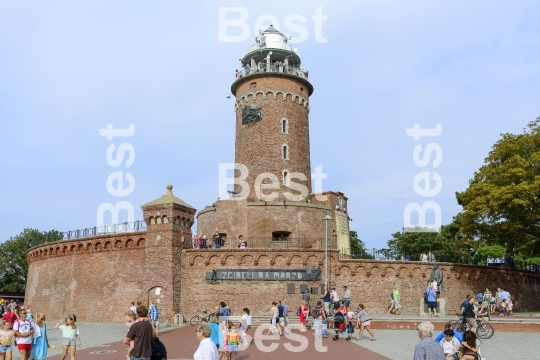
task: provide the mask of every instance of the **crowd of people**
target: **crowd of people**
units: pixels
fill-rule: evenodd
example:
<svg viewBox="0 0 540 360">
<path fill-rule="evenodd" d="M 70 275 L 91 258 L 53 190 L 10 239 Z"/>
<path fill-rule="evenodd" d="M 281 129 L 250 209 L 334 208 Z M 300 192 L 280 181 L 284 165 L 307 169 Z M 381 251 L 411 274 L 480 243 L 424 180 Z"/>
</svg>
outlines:
<svg viewBox="0 0 540 360">
<path fill-rule="evenodd" d="M 47 356 L 47 352 L 50 347 L 54 349 L 57 347 L 49 344 L 47 332 L 47 327 L 45 323 L 46 318 L 45 314 L 39 312 L 33 315 L 29 305 L 18 301 L 0 303 L 0 313 L 2 317 L 2 329 L 0 332 L 0 360 L 11 360 L 13 353 L 13 347 L 17 347 L 21 360 L 44 360 Z M 58 322 L 54 328 L 60 330 L 62 341 L 62 351 L 61 360 L 65 359 L 69 352 L 71 360 L 75 359 L 76 350 L 77 346 L 81 347 L 81 341 L 74 314 L 70 314 Z"/>
<path fill-rule="evenodd" d="M 206 235 L 200 235 L 194 234 L 192 240 L 192 248 L 205 249 L 213 249 L 211 248 L 219 249 L 225 245 L 225 241 L 222 238 L 220 234 L 216 231 L 212 239 L 208 239 Z M 248 244 L 243 235 L 239 235 L 238 240 L 236 244 L 237 248 L 244 249 L 248 247 Z"/>
</svg>

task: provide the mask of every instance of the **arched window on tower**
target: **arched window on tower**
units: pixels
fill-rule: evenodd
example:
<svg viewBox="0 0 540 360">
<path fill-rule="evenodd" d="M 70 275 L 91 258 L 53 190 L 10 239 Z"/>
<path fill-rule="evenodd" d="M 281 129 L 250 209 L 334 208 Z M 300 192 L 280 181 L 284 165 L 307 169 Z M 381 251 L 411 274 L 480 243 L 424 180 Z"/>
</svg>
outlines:
<svg viewBox="0 0 540 360">
<path fill-rule="evenodd" d="M 290 182 L 289 177 L 289 172 L 287 170 L 283 170 L 282 174 L 283 180 L 283 185 L 285 186 L 289 186 Z"/>
<path fill-rule="evenodd" d="M 283 145 L 282 149 L 282 153 L 283 159 L 287 160 L 289 159 L 288 152 L 288 147 L 287 145 Z"/>
<path fill-rule="evenodd" d="M 288 123 L 287 119 L 282 119 L 281 125 L 281 129 L 283 134 L 288 134 Z"/>
</svg>

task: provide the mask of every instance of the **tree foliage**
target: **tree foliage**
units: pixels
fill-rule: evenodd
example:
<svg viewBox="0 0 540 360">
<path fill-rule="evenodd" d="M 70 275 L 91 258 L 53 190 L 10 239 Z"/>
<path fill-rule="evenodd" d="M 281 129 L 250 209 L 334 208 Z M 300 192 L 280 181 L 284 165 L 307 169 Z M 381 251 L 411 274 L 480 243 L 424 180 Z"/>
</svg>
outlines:
<svg viewBox="0 0 540 360">
<path fill-rule="evenodd" d="M 358 236 L 357 232 L 355 231 L 350 231 L 351 253 L 351 257 L 354 259 L 373 259 L 373 256 L 369 254 L 369 253 L 366 248 L 365 244 Z"/>
<path fill-rule="evenodd" d="M 474 245 L 471 240 L 459 233 L 459 217 L 455 217 L 451 224 L 441 226 L 441 232 L 436 232 L 430 231 L 426 228 L 421 228 L 417 227 L 414 232 L 404 230 L 392 234 L 392 239 L 388 240 L 388 248 L 383 250 L 388 259 L 400 259 L 403 254 L 408 253 L 411 260 L 419 260 L 420 253 L 426 253 L 430 251 L 436 256 L 437 261 L 468 262 Z"/>
<path fill-rule="evenodd" d="M 33 244 L 42 242 L 44 238 L 50 241 L 54 241 L 63 239 L 61 233 L 55 230 L 45 232 L 41 232 L 36 229 L 24 229 L 21 233 L 0 244 L 0 288 L 2 291 L 21 292 L 25 291 L 28 269 L 28 265 L 26 257 L 26 252 Z"/>
<path fill-rule="evenodd" d="M 508 265 L 515 252 L 522 254 L 540 254 L 540 118 L 529 123 L 522 134 L 502 134 L 500 139 L 494 144 L 489 154 L 485 159 L 485 164 L 477 171 L 469 182 L 469 186 L 465 191 L 455 194 L 459 204 L 463 206 L 463 211 L 460 215 L 461 219 L 460 231 L 467 235 L 483 241 L 488 245 L 499 245 L 505 247 L 505 258 Z"/>
</svg>

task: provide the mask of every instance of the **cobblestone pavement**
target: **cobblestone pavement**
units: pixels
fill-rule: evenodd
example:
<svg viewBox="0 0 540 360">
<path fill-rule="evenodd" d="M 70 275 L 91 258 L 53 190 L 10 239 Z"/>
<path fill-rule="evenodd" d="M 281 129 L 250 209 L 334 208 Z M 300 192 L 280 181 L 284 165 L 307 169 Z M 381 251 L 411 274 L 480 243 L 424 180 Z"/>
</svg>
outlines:
<svg viewBox="0 0 540 360">
<path fill-rule="evenodd" d="M 535 332 L 495 332 L 494 336 L 490 339 L 484 340 L 481 347 L 482 358 L 485 360 L 519 360 L 538 359 L 540 351 L 539 333 Z M 365 331 L 360 341 L 353 341 L 353 343 L 395 360 L 409 360 L 413 358 L 414 350 L 414 346 L 420 341 L 417 331 L 407 330 L 373 330 L 378 341 L 372 342 L 368 333 Z"/>
</svg>

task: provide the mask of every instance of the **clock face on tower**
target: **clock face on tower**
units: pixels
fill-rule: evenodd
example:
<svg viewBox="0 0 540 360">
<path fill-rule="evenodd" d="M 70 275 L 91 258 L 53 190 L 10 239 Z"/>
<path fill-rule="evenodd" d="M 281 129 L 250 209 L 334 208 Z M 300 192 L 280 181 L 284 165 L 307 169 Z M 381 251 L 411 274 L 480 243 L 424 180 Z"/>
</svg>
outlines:
<svg viewBox="0 0 540 360">
<path fill-rule="evenodd" d="M 262 120 L 262 110 L 258 106 L 252 105 L 247 105 L 243 108 L 242 113 L 242 124 L 245 125 L 250 123 L 257 122 Z"/>
</svg>

